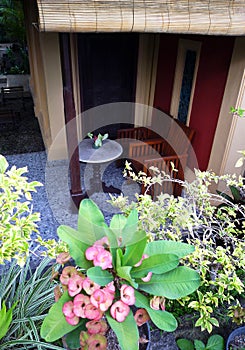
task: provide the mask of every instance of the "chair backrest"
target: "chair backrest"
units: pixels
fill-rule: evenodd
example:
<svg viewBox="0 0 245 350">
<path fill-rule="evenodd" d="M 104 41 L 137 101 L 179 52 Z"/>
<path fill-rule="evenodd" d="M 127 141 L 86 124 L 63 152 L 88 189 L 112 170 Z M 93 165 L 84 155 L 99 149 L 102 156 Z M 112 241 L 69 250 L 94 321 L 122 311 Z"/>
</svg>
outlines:
<svg viewBox="0 0 245 350">
<path fill-rule="evenodd" d="M 165 149 L 165 153 L 166 155 L 177 154 L 186 154 L 193 139 L 195 132 L 195 131 L 181 122 L 176 119 L 172 119 L 171 125 L 167 138 L 168 145 Z"/>
<path fill-rule="evenodd" d="M 148 129 L 144 127 L 137 127 L 135 128 L 131 128 L 121 129 L 117 130 L 117 138 L 120 139 L 130 139 L 139 140 L 143 140 L 147 139 L 148 133 Z"/>
<path fill-rule="evenodd" d="M 159 138 L 158 139 L 146 140 L 142 142 L 143 141 L 139 141 L 131 142 L 129 145 L 129 158 L 134 159 L 138 159 L 143 161 L 143 160 L 153 156 L 157 157 L 158 156 L 162 154 L 164 143 L 163 139 Z"/>
<path fill-rule="evenodd" d="M 180 196 L 182 191 L 182 187 L 180 183 L 172 180 L 184 180 L 184 170 L 186 166 L 187 158 L 187 154 L 179 156 L 176 155 L 160 157 L 153 159 L 147 159 L 143 161 L 143 170 L 148 176 L 152 176 L 154 172 L 151 169 L 151 167 L 156 167 L 159 171 L 163 171 L 165 174 L 170 176 L 171 178 L 170 180 L 166 179 L 162 184 L 156 184 L 151 186 L 149 190 L 149 194 L 154 198 L 161 193 L 165 193 L 172 194 L 175 196 Z M 142 184 L 141 192 L 144 193 L 146 189 Z"/>
</svg>

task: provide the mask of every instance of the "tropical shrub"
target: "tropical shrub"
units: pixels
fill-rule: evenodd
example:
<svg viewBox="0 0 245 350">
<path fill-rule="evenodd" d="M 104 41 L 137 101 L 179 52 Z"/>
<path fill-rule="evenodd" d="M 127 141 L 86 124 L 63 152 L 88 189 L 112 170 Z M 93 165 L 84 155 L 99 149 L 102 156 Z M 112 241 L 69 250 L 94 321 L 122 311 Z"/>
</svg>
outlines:
<svg viewBox="0 0 245 350">
<path fill-rule="evenodd" d="M 200 280 L 198 273 L 190 268 L 179 264 L 179 260 L 192 253 L 194 249 L 190 244 L 167 240 L 148 242 L 145 231 L 138 228 L 138 214 L 135 209 L 127 216 L 117 214 L 112 217 L 109 228 L 105 222 L 104 216 L 95 203 L 88 199 L 84 199 L 80 204 L 77 230 L 63 225 L 58 228 L 58 236 L 68 244 L 70 256 L 74 259 L 76 266 L 69 265 L 64 267 L 59 278 L 60 283 L 56 291 L 58 295 L 57 301 L 51 308 L 42 325 L 41 336 L 47 341 L 53 342 L 66 335 L 66 342 L 69 347 L 76 348 L 106 349 L 106 339 L 105 334 L 109 325 L 115 332 L 122 350 L 129 349 L 133 350 L 138 349 L 139 335 L 137 325 L 139 326 L 149 319 L 159 328 L 166 331 L 174 331 L 177 326 L 177 322 L 173 315 L 165 310 L 165 298 L 172 299 L 178 299 L 186 296 L 198 288 Z M 58 257 L 58 261 L 65 262 L 70 258 L 65 252 Z M 132 305 L 138 308 L 134 316 L 131 309 Z"/>
<path fill-rule="evenodd" d="M 190 183 L 186 181 L 182 183 L 185 196 L 176 198 L 165 193 L 158 196 L 155 201 L 146 193 L 142 195 L 136 194 L 136 200 L 130 203 L 126 196 L 112 197 L 111 203 L 120 209 L 127 216 L 131 210 L 136 209 L 139 214 L 139 228 L 145 230 L 148 235 L 149 240 L 170 240 L 186 242 L 195 246 L 195 251 L 181 261 L 200 272 L 201 284 L 197 291 L 187 297 L 181 298 L 177 301 L 182 305 L 188 306 L 190 310 L 195 310 L 199 316 L 196 322 L 196 326 L 200 326 L 202 330 L 212 331 L 213 327 L 220 325 L 214 311 L 224 306 L 224 315 L 230 316 L 241 307 L 239 303 L 239 296 L 244 296 L 244 287 L 245 277 L 244 273 L 245 255 L 245 241 L 244 237 L 245 229 L 245 208 L 244 203 L 234 203 L 222 193 L 218 194 L 211 193 L 209 189 L 211 185 L 223 181 L 228 191 L 231 185 L 244 192 L 244 178 L 233 175 L 218 176 L 211 172 L 203 172 L 195 170 L 195 181 Z M 147 188 L 162 181 L 173 181 L 164 173 L 153 167 L 154 177 L 148 177 L 142 171 L 136 176 L 132 170 L 130 164 L 126 164 L 125 174 L 142 183 Z M 173 301 L 166 301 L 166 310 L 172 309 Z M 218 207 L 222 203 L 226 206 Z"/>
<path fill-rule="evenodd" d="M 15 165 L 8 170 L 8 163 L 5 157 L 0 155 L 0 224 L 0 265 L 14 258 L 19 265 L 23 266 L 29 254 L 29 244 L 31 241 L 33 232 L 38 232 L 37 227 L 37 223 L 40 219 L 40 214 L 32 211 L 32 207 L 31 203 L 32 199 L 32 192 L 36 192 L 36 188 L 43 185 L 36 181 L 28 182 L 28 178 L 23 175 L 27 172 L 27 167 L 17 169 Z"/>
</svg>

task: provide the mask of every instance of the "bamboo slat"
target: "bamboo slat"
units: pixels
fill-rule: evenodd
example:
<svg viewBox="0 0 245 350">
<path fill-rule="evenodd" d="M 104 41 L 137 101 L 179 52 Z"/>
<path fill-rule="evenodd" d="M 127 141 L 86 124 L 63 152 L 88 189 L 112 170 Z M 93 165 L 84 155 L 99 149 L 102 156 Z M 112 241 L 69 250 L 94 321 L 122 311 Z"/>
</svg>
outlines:
<svg viewBox="0 0 245 350">
<path fill-rule="evenodd" d="M 64 32 L 150 32 L 159 33 L 163 32 L 176 33 L 188 33 L 218 35 L 245 35 L 245 0 L 37 0 L 39 16 L 39 27 L 40 31 Z"/>
</svg>

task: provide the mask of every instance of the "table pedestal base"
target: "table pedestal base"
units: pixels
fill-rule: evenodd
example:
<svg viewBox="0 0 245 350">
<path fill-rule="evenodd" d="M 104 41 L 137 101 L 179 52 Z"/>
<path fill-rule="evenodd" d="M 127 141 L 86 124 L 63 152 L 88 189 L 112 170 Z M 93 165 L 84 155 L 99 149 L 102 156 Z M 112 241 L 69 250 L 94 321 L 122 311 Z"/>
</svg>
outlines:
<svg viewBox="0 0 245 350">
<path fill-rule="evenodd" d="M 101 165 L 99 164 L 93 164 L 92 167 L 93 171 L 93 175 L 91 179 L 90 180 L 90 189 L 91 190 L 87 191 L 87 195 L 90 194 L 97 192 L 107 192 L 112 193 L 121 194 L 121 190 L 112 186 L 113 185 L 107 186 L 101 179 Z"/>
</svg>

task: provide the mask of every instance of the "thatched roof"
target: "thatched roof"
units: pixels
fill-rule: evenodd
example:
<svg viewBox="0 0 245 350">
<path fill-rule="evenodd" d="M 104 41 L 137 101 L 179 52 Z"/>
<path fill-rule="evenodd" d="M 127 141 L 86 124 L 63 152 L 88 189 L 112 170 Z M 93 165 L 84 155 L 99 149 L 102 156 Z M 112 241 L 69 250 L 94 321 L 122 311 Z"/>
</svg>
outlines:
<svg viewBox="0 0 245 350">
<path fill-rule="evenodd" d="M 186 33 L 220 35 L 245 35 L 245 0 L 134 0 L 37 0 L 39 16 L 39 31 L 67 32 L 125 32 Z"/>
</svg>

